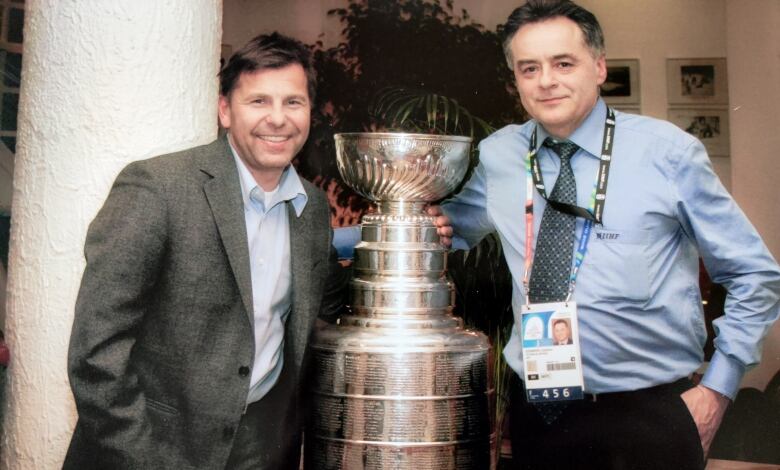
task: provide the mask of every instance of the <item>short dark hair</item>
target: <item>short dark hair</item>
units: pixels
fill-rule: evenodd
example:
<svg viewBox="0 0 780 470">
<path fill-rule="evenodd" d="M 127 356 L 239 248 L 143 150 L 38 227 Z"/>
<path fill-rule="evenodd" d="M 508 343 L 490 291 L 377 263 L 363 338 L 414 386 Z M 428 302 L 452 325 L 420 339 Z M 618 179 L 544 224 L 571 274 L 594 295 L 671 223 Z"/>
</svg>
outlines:
<svg viewBox="0 0 780 470">
<path fill-rule="evenodd" d="M 555 320 L 554 320 L 552 325 L 554 328 L 557 324 L 562 323 L 568 328 L 569 326 L 568 322 L 566 320 L 562 319 L 557 319 Z"/>
<path fill-rule="evenodd" d="M 300 41 L 275 32 L 274 33 L 258 35 L 233 55 L 219 73 L 220 87 L 220 95 L 227 97 L 235 87 L 241 75 L 269 68 L 274 69 L 281 68 L 293 64 L 300 64 L 305 72 L 310 103 L 314 103 L 316 95 L 316 74 L 309 49 Z"/>
<path fill-rule="evenodd" d="M 523 5 L 515 9 L 508 18 L 503 30 L 503 48 L 509 67 L 513 68 L 513 61 L 510 48 L 512 39 L 521 27 L 528 24 L 540 22 L 558 17 L 565 17 L 576 23 L 581 30 L 585 39 L 585 43 L 591 50 L 594 56 L 605 54 L 605 44 L 603 32 L 599 23 L 595 16 L 589 11 L 569 0 L 529 0 Z"/>
</svg>

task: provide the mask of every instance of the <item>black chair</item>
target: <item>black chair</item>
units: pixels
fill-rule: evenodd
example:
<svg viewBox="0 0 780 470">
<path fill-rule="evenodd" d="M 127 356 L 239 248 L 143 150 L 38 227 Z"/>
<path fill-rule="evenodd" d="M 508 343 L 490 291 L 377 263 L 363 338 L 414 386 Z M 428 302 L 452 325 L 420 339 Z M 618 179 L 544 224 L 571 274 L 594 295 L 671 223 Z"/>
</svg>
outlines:
<svg viewBox="0 0 780 470">
<path fill-rule="evenodd" d="M 723 421 L 710 449 L 710 458 L 745 461 L 773 464 L 780 464 L 780 372 L 771 381 L 765 392 L 752 388 L 745 388 L 740 390 L 734 402 L 725 413 Z"/>
</svg>

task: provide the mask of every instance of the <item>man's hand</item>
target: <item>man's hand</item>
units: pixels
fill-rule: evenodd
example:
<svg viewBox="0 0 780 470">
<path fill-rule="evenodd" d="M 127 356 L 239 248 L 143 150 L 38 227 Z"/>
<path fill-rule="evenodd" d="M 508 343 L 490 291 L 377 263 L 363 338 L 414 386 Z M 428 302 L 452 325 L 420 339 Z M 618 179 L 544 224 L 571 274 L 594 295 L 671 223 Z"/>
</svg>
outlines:
<svg viewBox="0 0 780 470">
<path fill-rule="evenodd" d="M 427 209 L 427 214 L 435 217 L 434 223 L 437 228 L 437 233 L 440 237 L 440 242 L 447 248 L 451 247 L 453 231 L 450 220 L 443 212 L 439 206 L 429 206 Z"/>
<path fill-rule="evenodd" d="M 705 460 L 715 435 L 721 423 L 724 414 L 731 401 L 725 396 L 702 385 L 698 385 L 681 394 L 682 399 L 686 405 L 698 429 Z"/>
</svg>

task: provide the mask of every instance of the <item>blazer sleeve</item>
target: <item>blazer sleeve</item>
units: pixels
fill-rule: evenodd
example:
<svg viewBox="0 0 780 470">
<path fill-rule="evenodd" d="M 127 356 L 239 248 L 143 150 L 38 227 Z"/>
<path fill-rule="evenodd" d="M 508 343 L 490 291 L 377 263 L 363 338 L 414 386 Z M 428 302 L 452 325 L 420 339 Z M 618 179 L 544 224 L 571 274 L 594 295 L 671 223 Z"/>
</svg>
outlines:
<svg viewBox="0 0 780 470">
<path fill-rule="evenodd" d="M 343 311 L 348 301 L 349 287 L 349 282 L 352 276 L 352 269 L 341 265 L 338 260 L 338 256 L 336 248 L 332 245 L 333 231 L 329 230 L 329 256 L 327 261 L 329 270 L 323 290 L 323 297 L 319 314 L 319 318 L 329 323 L 335 323 L 339 316 Z"/>
<path fill-rule="evenodd" d="M 79 416 L 79 434 L 104 467 L 133 468 L 143 456 L 142 448 L 151 433 L 145 416 L 145 399 L 130 357 L 148 306 L 154 297 L 154 288 L 165 253 L 166 241 L 166 209 L 161 185 L 155 183 L 154 174 L 138 161 L 125 168 L 118 177 L 104 205 L 89 227 L 85 245 L 86 266 L 76 304 L 68 357 L 68 373 Z"/>
</svg>

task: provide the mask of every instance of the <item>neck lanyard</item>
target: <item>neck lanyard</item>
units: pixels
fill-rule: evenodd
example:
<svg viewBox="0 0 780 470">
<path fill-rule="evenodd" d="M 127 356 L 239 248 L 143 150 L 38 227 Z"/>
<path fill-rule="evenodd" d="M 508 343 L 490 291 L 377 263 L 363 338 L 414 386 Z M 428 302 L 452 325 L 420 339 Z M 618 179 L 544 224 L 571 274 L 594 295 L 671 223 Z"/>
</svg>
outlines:
<svg viewBox="0 0 780 470">
<path fill-rule="evenodd" d="M 525 266 L 523 279 L 526 301 L 526 305 L 530 305 L 529 294 L 529 276 L 533 262 L 531 254 L 531 247 L 534 243 L 533 230 L 534 223 L 533 208 L 533 189 L 537 189 L 542 197 L 555 209 L 568 214 L 586 219 L 579 241 L 570 276 L 568 293 L 565 302 L 569 301 L 574 291 L 578 272 L 584 260 L 591 231 L 594 223 L 602 224 L 603 209 L 605 204 L 608 178 L 612 155 L 612 150 L 615 127 L 615 113 L 609 106 L 607 110 L 599 169 L 590 200 L 588 209 L 548 199 L 539 164 L 536 155 L 537 129 L 535 128 L 531 136 L 529 144 L 529 150 L 525 160 L 526 166 L 526 200 L 525 213 L 526 225 Z"/>
</svg>

